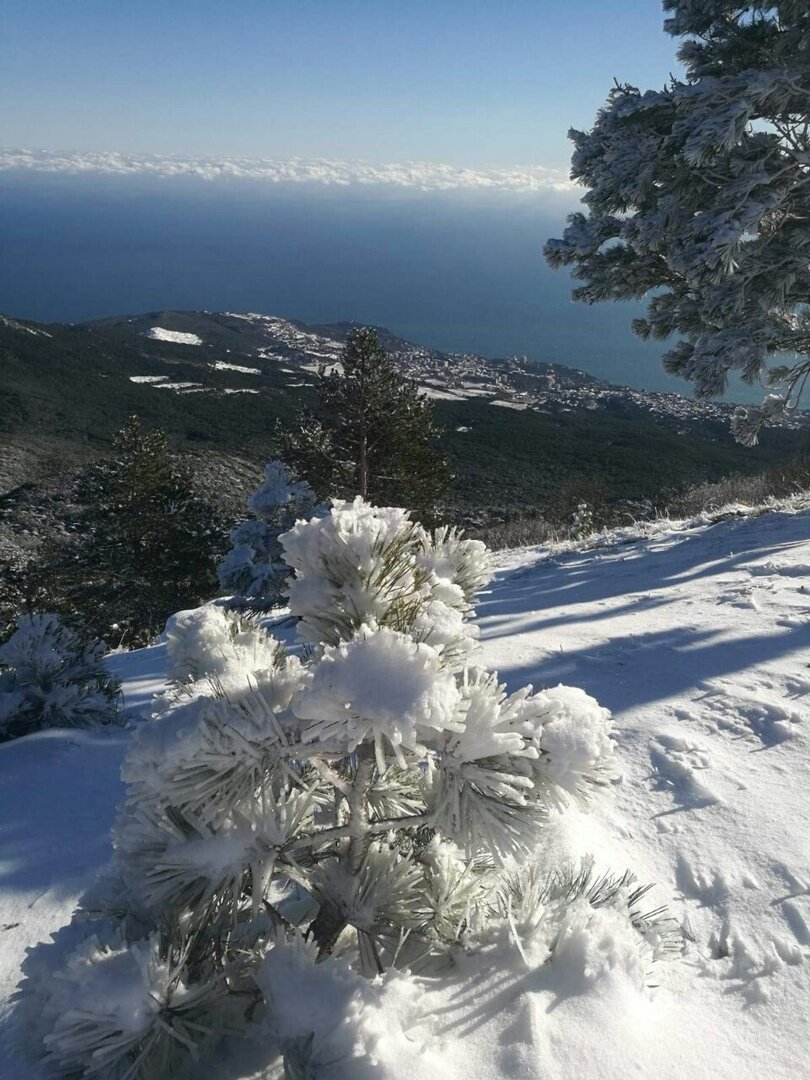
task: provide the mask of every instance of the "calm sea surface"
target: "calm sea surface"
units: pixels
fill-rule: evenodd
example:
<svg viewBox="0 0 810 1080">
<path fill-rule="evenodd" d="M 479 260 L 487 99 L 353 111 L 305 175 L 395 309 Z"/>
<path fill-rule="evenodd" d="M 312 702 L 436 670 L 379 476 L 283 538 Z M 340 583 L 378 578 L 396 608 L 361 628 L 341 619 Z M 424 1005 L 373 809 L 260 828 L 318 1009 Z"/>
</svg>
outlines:
<svg viewBox="0 0 810 1080">
<path fill-rule="evenodd" d="M 546 237 L 559 234 L 572 201 L 549 195 L 426 193 L 407 190 L 261 185 L 242 180 L 233 182 L 5 173 L 0 176 L 0 312 L 43 321 L 78 321 L 102 316 L 174 308 L 264 312 L 316 322 L 350 319 L 382 325 L 411 340 L 449 350 L 469 350 L 492 356 L 517 355 L 578 367 L 613 382 L 642 388 L 686 390 L 684 384 L 665 375 L 659 361 L 661 347 L 636 341 L 628 326 L 636 308 L 618 303 L 589 307 L 571 302 L 569 277 L 547 269 L 540 252 Z"/>
</svg>

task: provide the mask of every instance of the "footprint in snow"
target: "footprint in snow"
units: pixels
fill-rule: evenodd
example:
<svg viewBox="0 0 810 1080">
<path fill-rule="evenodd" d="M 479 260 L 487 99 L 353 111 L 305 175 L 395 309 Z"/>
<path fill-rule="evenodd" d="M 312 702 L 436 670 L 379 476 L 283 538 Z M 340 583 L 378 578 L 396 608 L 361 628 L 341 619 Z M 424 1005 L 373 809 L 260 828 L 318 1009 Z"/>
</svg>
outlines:
<svg viewBox="0 0 810 1080">
<path fill-rule="evenodd" d="M 760 609 L 748 586 L 744 586 L 739 588 L 731 589 L 725 592 L 718 594 L 715 602 L 718 604 L 729 605 L 738 608 L 760 611 Z"/>
<path fill-rule="evenodd" d="M 800 906 L 802 900 L 785 900 L 781 905 L 781 911 L 798 944 L 805 947 L 810 946 L 810 902 Z"/>
<path fill-rule="evenodd" d="M 679 734 L 660 733 L 650 747 L 650 756 L 659 785 L 664 789 L 670 791 L 679 808 L 684 810 L 697 809 L 720 803 L 721 799 L 706 780 L 699 774 L 711 768 L 710 756 L 702 746 Z M 666 815 L 674 811 L 663 811 Z"/>
<path fill-rule="evenodd" d="M 810 680 L 804 679 L 797 677 L 793 677 L 785 680 L 785 690 L 790 696 L 798 698 L 810 693 Z"/>
<path fill-rule="evenodd" d="M 785 577 L 806 578 L 810 582 L 810 573 L 806 565 L 798 564 L 784 564 L 769 562 L 768 563 L 751 565 L 744 567 L 752 576 Z"/>
<path fill-rule="evenodd" d="M 755 736 L 764 747 L 771 747 L 790 739 L 797 733 L 797 727 L 805 717 L 800 709 L 786 707 L 783 703 L 761 698 L 741 698 L 729 696 L 717 696 L 709 707 L 710 716 L 717 730 L 730 732 L 740 737 Z"/>
<path fill-rule="evenodd" d="M 675 882 L 678 889 L 685 898 L 697 900 L 701 906 L 716 909 L 720 915 L 725 913 L 729 895 L 729 887 L 722 872 L 714 868 L 706 870 L 699 866 L 682 853 L 677 856 L 675 871 Z"/>
<path fill-rule="evenodd" d="M 792 900 L 798 897 L 810 896 L 810 874 L 804 871 L 796 872 L 784 863 L 778 862 L 773 865 L 774 872 L 787 886 L 788 892 L 784 895 L 775 898 L 772 903 L 777 905 L 787 900 Z"/>
</svg>

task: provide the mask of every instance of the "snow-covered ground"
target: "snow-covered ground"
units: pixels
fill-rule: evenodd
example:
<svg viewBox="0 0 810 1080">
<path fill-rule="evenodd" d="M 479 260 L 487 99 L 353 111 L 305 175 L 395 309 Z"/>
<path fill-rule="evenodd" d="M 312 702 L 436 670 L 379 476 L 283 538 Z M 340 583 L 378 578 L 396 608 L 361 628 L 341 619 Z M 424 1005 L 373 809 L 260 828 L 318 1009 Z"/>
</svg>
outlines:
<svg viewBox="0 0 810 1080">
<path fill-rule="evenodd" d="M 396 979 L 385 983 L 385 1006 L 359 1025 L 374 1054 L 342 1077 L 474 1078 L 737 1078 L 786 1080 L 805 1075 L 810 1049 L 810 698 L 810 511 L 773 513 L 689 528 L 658 526 L 647 539 L 588 550 L 507 552 L 495 585 L 479 606 L 483 662 L 499 671 L 510 688 L 566 683 L 582 687 L 614 712 L 622 779 L 581 810 L 568 810 L 548 830 L 550 848 L 593 854 L 599 866 L 634 870 L 640 880 L 657 882 L 652 903 L 667 903 L 689 936 L 684 958 L 654 966 L 650 991 L 640 992 L 628 978 L 619 938 L 592 942 L 574 934 L 558 968 L 518 956 L 505 968 L 483 953 L 448 979 L 420 984 L 417 995 Z M 109 856 L 108 832 L 121 791 L 118 773 L 128 734 L 50 732 L 0 746 L 0 997 L 13 991 L 24 950 L 66 923 L 75 900 Z M 125 681 L 126 704 L 137 716 L 162 684 L 163 648 L 159 646 L 109 659 Z M 260 1058 L 248 1062 L 241 1047 L 202 1073 L 208 1078 L 262 1075 Z M 38 1071 L 0 1052 L 0 1078 L 34 1080 Z M 289 1000 L 301 1002 L 305 990 L 291 983 Z"/>
</svg>

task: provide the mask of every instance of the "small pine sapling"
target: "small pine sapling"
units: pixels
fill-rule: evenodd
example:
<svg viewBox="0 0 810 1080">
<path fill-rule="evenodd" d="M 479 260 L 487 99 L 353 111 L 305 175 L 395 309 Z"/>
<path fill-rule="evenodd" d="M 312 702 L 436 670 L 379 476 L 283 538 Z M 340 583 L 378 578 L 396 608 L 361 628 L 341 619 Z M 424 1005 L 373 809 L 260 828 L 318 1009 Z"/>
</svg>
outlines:
<svg viewBox="0 0 810 1080">
<path fill-rule="evenodd" d="M 119 711 L 120 685 L 104 666 L 105 646 L 95 640 L 82 644 L 74 631 L 63 625 L 55 613 L 21 615 L 15 631 L 0 649 L 0 742 L 46 728 L 63 727 L 84 727 L 115 722 Z"/>
<path fill-rule="evenodd" d="M 226 681 L 237 673 L 243 679 L 253 672 L 273 668 L 284 649 L 261 627 L 261 618 L 257 614 L 231 610 L 215 603 L 175 614 L 168 620 L 166 628 L 166 674 L 170 683 L 181 685 L 205 678 Z"/>
<path fill-rule="evenodd" d="M 231 607 L 265 611 L 283 602 L 284 587 L 290 568 L 284 563 L 278 536 L 291 528 L 299 517 L 309 517 L 315 509 L 315 498 L 307 482 L 294 482 L 282 461 L 274 460 L 267 465 L 263 483 L 249 500 L 248 506 L 252 516 L 235 527 L 230 534 L 231 548 L 217 570 L 222 588 L 233 594 L 230 603 Z"/>
<path fill-rule="evenodd" d="M 387 353 L 375 330 L 369 327 L 354 327 L 349 331 L 338 364 L 322 365 L 315 376 L 315 411 L 300 413 L 292 427 L 278 431 L 283 456 L 309 481 L 320 499 L 358 494 L 369 501 L 402 503 L 432 520 L 452 481 L 447 460 L 439 447 L 441 431 L 436 422 L 433 404 L 414 381 L 400 374 L 392 356 Z"/>
<path fill-rule="evenodd" d="M 610 714 L 581 690 L 565 687 L 509 693 L 496 675 L 469 664 L 474 639 L 473 605 L 493 571 L 486 546 L 445 528 L 430 534 L 399 508 L 375 508 L 359 498 L 296 525 L 278 539 L 290 570 L 289 603 L 298 624 L 302 658 L 288 655 L 255 624 L 246 628 L 213 606 L 179 616 L 169 633 L 171 661 L 182 682 L 163 699 L 154 721 L 137 731 L 122 772 L 128 789 L 114 834 L 120 890 L 101 910 L 113 937 L 101 948 L 95 938 L 59 953 L 60 979 L 31 970 L 20 996 L 48 1019 L 47 1052 L 78 1072 L 103 1053 L 108 1076 L 157 1078 L 170 1060 L 174 1076 L 209 1040 L 263 1015 L 263 1033 L 284 1061 L 285 1075 L 314 1075 L 316 1046 L 306 1030 L 288 1021 L 277 992 L 289 978 L 311 983 L 339 1003 L 363 979 L 387 973 L 383 991 L 373 982 L 361 995 L 402 990 L 409 984 L 401 971 L 443 966 L 496 933 L 522 950 L 521 933 L 544 960 L 552 958 L 568 922 L 620 921 L 639 951 L 639 971 L 673 939 L 660 913 L 644 915 L 628 878 L 600 879 L 588 870 L 554 873 L 537 842 L 550 817 L 615 776 Z M 122 1036 L 114 997 L 84 995 L 82 1023 L 62 991 L 66 980 L 103 978 L 89 969 L 109 961 L 129 979 L 133 1001 L 152 1000 Z M 172 1006 L 169 990 L 179 986 L 190 1015 Z"/>
<path fill-rule="evenodd" d="M 572 539 L 581 539 L 591 534 L 594 530 L 594 518 L 593 513 L 588 503 L 583 501 L 578 504 L 572 516 L 571 523 L 569 531 Z"/>
</svg>

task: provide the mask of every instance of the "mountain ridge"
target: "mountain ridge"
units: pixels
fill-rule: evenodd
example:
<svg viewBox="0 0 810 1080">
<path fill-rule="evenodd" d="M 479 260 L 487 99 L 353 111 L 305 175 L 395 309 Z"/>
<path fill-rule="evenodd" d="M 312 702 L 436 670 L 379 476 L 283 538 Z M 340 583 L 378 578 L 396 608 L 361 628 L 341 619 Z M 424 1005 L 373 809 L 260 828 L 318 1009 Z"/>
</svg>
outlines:
<svg viewBox="0 0 810 1080">
<path fill-rule="evenodd" d="M 53 477 L 109 452 L 111 437 L 131 413 L 167 431 L 177 449 L 196 456 L 202 470 L 209 452 L 259 465 L 273 453 L 275 425 L 289 422 L 301 406 L 313 400 L 313 378 L 319 366 L 339 363 L 340 349 L 354 322 L 314 324 L 256 313 L 163 310 L 69 324 L 0 318 L 0 451 L 0 493 L 26 483 L 49 483 Z M 477 511 L 495 507 L 501 512 L 542 505 L 567 485 L 582 480 L 604 484 L 611 499 L 637 502 L 655 498 L 665 488 L 740 472 L 760 472 L 794 453 L 806 429 L 806 415 L 766 430 L 760 447 L 748 451 L 734 444 L 727 427 L 734 406 L 613 386 L 574 368 L 513 357 L 494 359 L 472 353 L 448 353 L 403 340 L 384 328 L 376 328 L 399 368 L 433 398 L 444 446 L 458 476 L 453 504 Z"/>
</svg>

